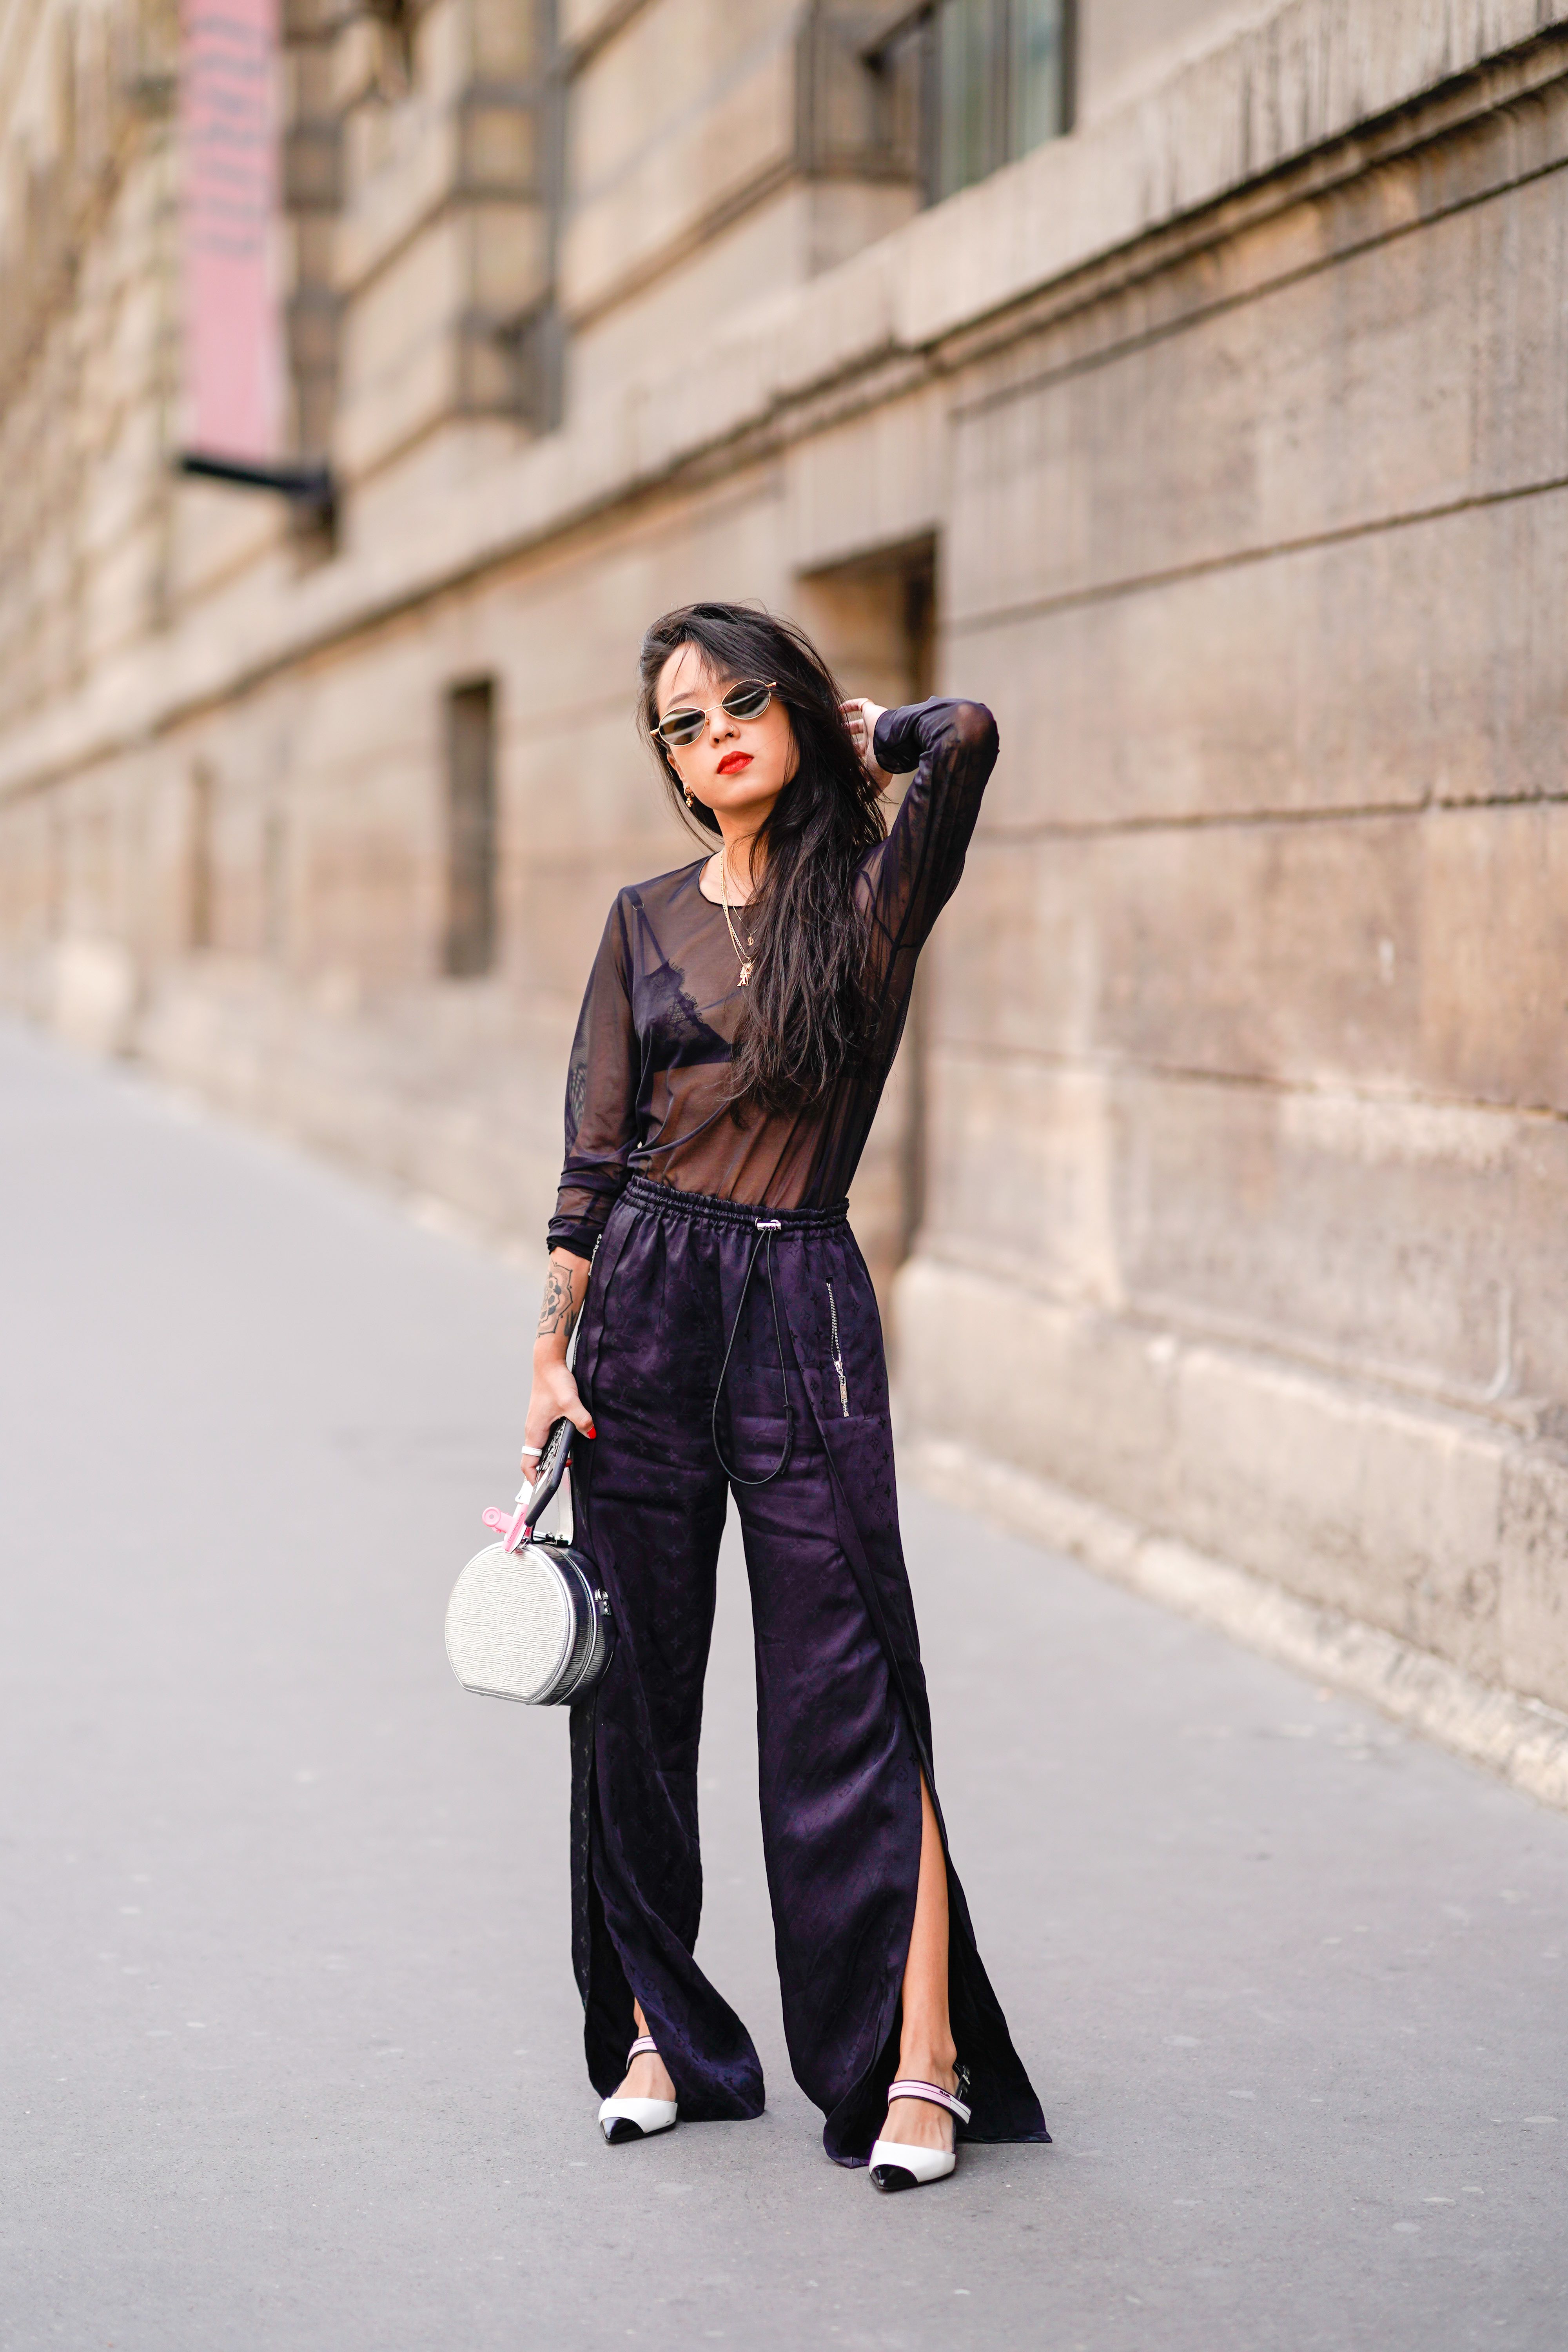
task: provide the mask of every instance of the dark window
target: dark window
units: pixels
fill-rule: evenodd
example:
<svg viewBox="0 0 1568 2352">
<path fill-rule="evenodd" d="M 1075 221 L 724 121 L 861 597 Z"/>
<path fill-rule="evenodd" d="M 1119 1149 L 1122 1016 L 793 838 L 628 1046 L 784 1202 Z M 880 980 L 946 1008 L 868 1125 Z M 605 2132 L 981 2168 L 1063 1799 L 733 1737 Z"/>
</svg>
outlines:
<svg viewBox="0 0 1568 2352">
<path fill-rule="evenodd" d="M 370 0 L 364 12 L 376 25 L 381 37 L 374 68 L 376 95 L 384 101 L 395 101 L 408 96 L 414 86 L 416 62 L 415 43 L 417 11 L 413 0 Z"/>
<path fill-rule="evenodd" d="M 496 950 L 496 857 L 495 694 L 493 681 L 484 680 L 451 688 L 447 698 L 447 794 L 448 884 L 445 971 L 453 977 L 478 977 L 492 970 Z"/>
<path fill-rule="evenodd" d="M 214 774 L 205 762 L 198 761 L 190 772 L 190 802 L 188 944 L 195 950 L 209 950 L 215 943 L 215 864 L 214 846 L 216 785 Z"/>
<path fill-rule="evenodd" d="M 264 815 L 262 834 L 262 926 L 265 950 L 269 956 L 281 959 L 287 951 L 289 927 L 289 844 L 286 816 L 280 808 L 271 808 Z"/>
<path fill-rule="evenodd" d="M 1068 130 L 1071 124 L 1073 0 L 931 0 L 931 5 L 911 8 L 878 47 L 878 62 L 891 80 L 916 75 L 921 88 L 922 174 L 928 201 L 940 201 Z"/>
</svg>

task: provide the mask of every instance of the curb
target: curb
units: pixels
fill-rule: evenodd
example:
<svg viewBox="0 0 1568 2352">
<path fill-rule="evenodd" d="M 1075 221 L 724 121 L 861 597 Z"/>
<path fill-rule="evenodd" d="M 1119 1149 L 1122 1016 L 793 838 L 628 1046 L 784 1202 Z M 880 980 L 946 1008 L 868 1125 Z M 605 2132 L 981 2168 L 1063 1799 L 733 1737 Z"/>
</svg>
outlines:
<svg viewBox="0 0 1568 2352">
<path fill-rule="evenodd" d="M 942 1440 L 914 1439 L 900 1448 L 917 1484 L 949 1497 L 958 1486 L 977 1509 L 1008 1530 L 1068 1554 L 1114 1581 L 1322 1683 L 1373 1704 L 1394 1720 L 1472 1763 L 1481 1765 L 1543 1804 L 1568 1811 L 1568 1717 L 1543 1705 L 1483 1683 L 1446 1660 L 1338 1612 L 1313 1606 L 1264 1579 L 1149 1529 L 1044 1478 Z"/>
</svg>

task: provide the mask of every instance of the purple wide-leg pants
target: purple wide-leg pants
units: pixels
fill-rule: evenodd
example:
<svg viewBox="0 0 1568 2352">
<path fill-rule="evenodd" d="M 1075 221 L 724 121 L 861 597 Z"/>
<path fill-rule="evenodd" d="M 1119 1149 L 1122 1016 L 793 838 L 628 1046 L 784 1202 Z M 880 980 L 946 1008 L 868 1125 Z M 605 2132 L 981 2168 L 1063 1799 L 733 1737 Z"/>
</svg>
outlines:
<svg viewBox="0 0 1568 2352">
<path fill-rule="evenodd" d="M 921 1772 L 935 1794 L 927 1697 L 898 1525 L 884 1352 L 873 1286 L 842 1209 L 769 1213 L 635 1179 L 614 1208 L 598 1251 L 578 1340 L 577 1380 L 598 1434 L 576 1453 L 575 1524 L 611 1597 L 615 1645 L 601 1683 L 572 1713 L 574 1946 L 591 2081 L 605 2095 L 622 2080 L 638 1999 L 689 2119 L 749 2118 L 763 2108 L 763 2072 L 749 2032 L 693 1959 L 702 1898 L 696 1767 L 720 1544 L 733 1474 L 748 1567 L 755 1636 L 762 1825 L 788 2048 L 796 2079 L 826 2114 L 825 2147 L 841 2164 L 866 2162 L 898 2060 L 900 1986 L 914 1916 L 921 1835 Z M 949 1858 L 951 2014 L 960 2054 L 972 2077 L 971 2140 L 1046 2140 L 1049 2134 L 980 1960 L 961 1887 Z"/>
</svg>

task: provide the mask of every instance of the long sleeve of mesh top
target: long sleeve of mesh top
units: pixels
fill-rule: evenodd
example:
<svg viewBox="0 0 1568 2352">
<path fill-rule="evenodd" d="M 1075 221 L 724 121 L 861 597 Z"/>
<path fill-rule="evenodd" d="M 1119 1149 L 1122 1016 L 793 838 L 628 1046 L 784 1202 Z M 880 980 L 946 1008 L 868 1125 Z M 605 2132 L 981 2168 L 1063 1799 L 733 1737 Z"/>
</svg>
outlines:
<svg viewBox="0 0 1568 2352">
<path fill-rule="evenodd" d="M 565 1153 L 555 1213 L 548 1227 L 547 1245 L 590 1258 L 616 1201 L 628 1179 L 630 1152 L 637 1139 L 640 1052 L 633 1015 L 626 899 L 623 893 L 611 909 L 584 993 L 571 1054 L 565 1105 Z"/>
<path fill-rule="evenodd" d="M 886 773 L 914 772 L 884 842 L 864 870 L 870 895 L 872 967 L 883 989 L 883 1026 L 892 1025 L 892 1036 L 884 1043 L 889 1060 L 902 1025 L 916 959 L 960 879 L 985 789 L 998 753 L 996 721 L 984 704 L 935 698 L 921 704 L 884 711 L 876 725 L 873 753 Z"/>
</svg>

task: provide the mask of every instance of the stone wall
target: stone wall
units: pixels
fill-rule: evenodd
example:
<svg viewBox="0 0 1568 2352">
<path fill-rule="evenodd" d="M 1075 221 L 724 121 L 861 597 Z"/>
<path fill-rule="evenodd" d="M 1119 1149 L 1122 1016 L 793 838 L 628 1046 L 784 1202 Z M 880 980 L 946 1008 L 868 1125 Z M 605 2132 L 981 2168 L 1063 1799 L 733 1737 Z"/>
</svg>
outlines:
<svg viewBox="0 0 1568 2352">
<path fill-rule="evenodd" d="M 662 13 L 580 3 L 563 13 L 577 81 L 600 77 L 554 286 L 572 337 L 561 428 L 451 412 L 367 467 L 328 558 L 238 514 L 226 560 L 33 690 L 7 656 L 0 753 L 0 951 L 8 997 L 535 1248 L 554 1178 L 563 1046 L 606 903 L 619 883 L 684 855 L 630 726 L 632 650 L 652 612 L 695 593 L 758 594 L 808 619 L 855 689 L 890 698 L 933 680 L 996 708 L 1005 753 L 962 891 L 938 929 L 913 1034 L 855 1204 L 892 1292 L 910 1431 L 954 1437 L 1529 1696 L 1568 1705 L 1568 1317 L 1555 1245 L 1568 1198 L 1560 577 L 1568 551 L 1560 288 L 1568 212 L 1568 4 L 1328 0 L 1163 16 L 1174 70 L 1084 116 L 1078 132 L 928 213 L 861 158 L 826 247 L 800 226 L 821 194 L 799 126 L 721 221 L 703 142 L 674 146 L 634 239 L 608 194 L 626 58 Z M 500 964 L 483 980 L 445 981 L 444 696 L 483 676 L 499 712 Z M 790 11 L 733 11 L 736 88 L 810 65 Z M 646 331 L 661 302 L 707 288 L 723 294 L 697 347 Z M 178 488 L 170 544 L 194 545 L 219 492 Z M 739 238 L 791 259 L 748 308 Z"/>
</svg>

